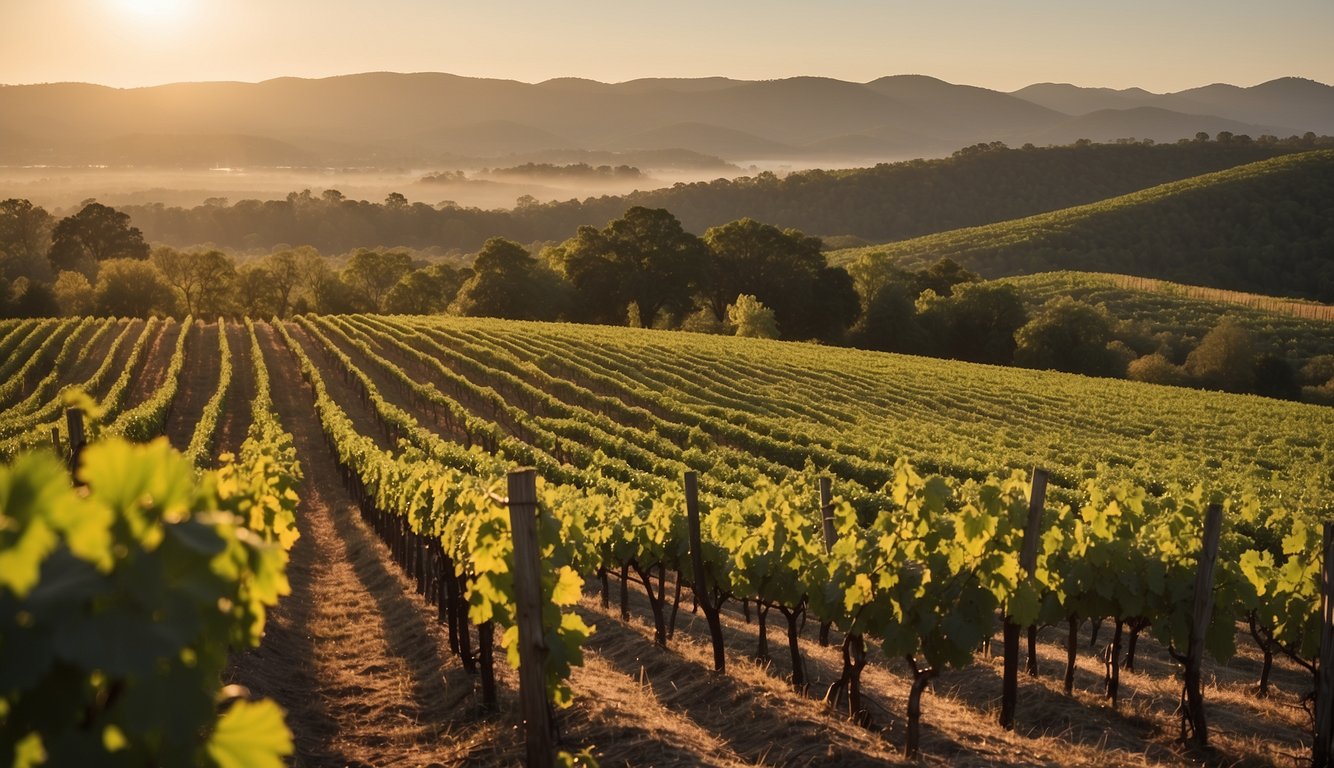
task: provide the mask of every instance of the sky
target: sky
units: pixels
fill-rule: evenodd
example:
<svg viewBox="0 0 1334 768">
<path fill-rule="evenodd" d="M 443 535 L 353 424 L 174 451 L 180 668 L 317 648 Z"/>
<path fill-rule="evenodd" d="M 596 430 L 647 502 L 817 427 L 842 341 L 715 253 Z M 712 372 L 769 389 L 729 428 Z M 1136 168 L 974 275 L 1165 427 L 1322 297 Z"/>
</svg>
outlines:
<svg viewBox="0 0 1334 768">
<path fill-rule="evenodd" d="M 1122 0 L 1115 2 L 1028 0 L 767 0 L 601 0 L 456 2 L 441 0 L 0 0 L 0 84 L 76 81 L 128 87 L 206 80 L 258 81 L 281 76 L 319 77 L 368 71 L 437 72 L 535 82 L 568 75 L 612 82 L 637 78 L 724 76 L 748 80 L 814 75 L 861 82 L 892 74 L 926 74 L 952 82 L 1010 91 L 1038 81 L 1169 92 L 1221 81 L 1244 86 L 1292 75 L 1334 85 L 1334 0 Z"/>
</svg>

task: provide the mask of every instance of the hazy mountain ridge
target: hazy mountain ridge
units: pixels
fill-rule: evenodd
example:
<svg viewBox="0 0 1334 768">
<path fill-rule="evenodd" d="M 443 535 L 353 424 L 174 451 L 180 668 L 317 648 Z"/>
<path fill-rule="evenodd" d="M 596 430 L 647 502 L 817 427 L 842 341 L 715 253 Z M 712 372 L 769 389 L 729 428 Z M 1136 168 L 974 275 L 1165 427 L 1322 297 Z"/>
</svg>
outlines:
<svg viewBox="0 0 1334 768">
<path fill-rule="evenodd" d="M 535 84 L 434 73 L 403 74 L 378 72 L 319 79 L 280 78 L 259 83 L 182 83 L 129 90 L 73 83 L 0 87 L 0 163 L 127 163 L 114 148 L 131 137 L 170 136 L 171 152 L 133 152 L 131 162 L 175 164 L 218 152 L 217 136 L 235 136 L 292 146 L 297 152 L 255 151 L 242 146 L 208 163 L 261 163 L 271 154 L 285 163 L 340 164 L 429 163 L 444 158 L 490 158 L 536 150 L 685 149 L 739 161 L 759 159 L 796 162 L 837 159 L 865 161 L 940 155 L 974 142 L 1060 143 L 1083 137 L 1099 141 L 1130 137 L 1170 142 L 1202 131 L 1258 134 L 1334 133 L 1334 87 L 1290 77 L 1247 88 L 1215 84 L 1170 95 L 1041 83 L 1009 94 L 918 75 L 897 75 L 860 84 L 815 76 L 760 81 L 658 78 L 611 84 L 565 77 Z M 191 151 L 180 146 L 194 136 L 202 146 Z"/>
</svg>

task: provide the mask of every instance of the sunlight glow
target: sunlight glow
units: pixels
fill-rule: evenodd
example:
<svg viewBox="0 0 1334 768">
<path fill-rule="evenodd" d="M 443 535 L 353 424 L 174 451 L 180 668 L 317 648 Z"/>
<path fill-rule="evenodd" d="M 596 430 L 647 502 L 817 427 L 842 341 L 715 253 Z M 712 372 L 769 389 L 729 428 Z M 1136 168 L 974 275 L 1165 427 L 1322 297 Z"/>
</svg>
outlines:
<svg viewBox="0 0 1334 768">
<path fill-rule="evenodd" d="M 113 0 L 114 4 L 122 11 L 141 20 L 160 22 L 173 21 L 184 17 L 192 4 L 191 0 Z"/>
</svg>

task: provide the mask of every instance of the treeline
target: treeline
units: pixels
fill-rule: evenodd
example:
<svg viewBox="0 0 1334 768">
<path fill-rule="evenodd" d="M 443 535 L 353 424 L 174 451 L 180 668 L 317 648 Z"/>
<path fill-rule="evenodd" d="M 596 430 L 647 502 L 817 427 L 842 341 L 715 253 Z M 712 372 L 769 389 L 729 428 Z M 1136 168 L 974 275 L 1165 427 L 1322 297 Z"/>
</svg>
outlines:
<svg viewBox="0 0 1334 768">
<path fill-rule="evenodd" d="M 1256 163 L 1172 183 L 1088 205 L 986 226 L 944 233 L 831 256 L 831 260 L 853 258 L 859 251 L 882 250 L 905 261 L 927 263 L 946 256 L 989 277 L 1066 270 L 1128 274 L 1206 286 L 1334 302 L 1334 169 L 1334 150 L 1320 150 Z"/>
<path fill-rule="evenodd" d="M 845 171 L 811 170 L 780 177 L 770 172 L 738 179 L 675 185 L 666 189 L 493 210 L 410 203 L 396 193 L 382 203 L 346 199 L 338 190 L 293 192 L 281 200 L 247 200 L 187 208 L 140 204 L 123 208 L 150 241 L 184 247 L 207 244 L 224 250 L 267 251 L 279 244 L 307 244 L 329 253 L 387 246 L 475 251 L 490 237 L 499 236 L 519 242 L 555 241 L 584 224 L 605 224 L 632 206 L 672 209 L 687 230 L 698 233 L 729 221 L 750 218 L 825 236 L 850 236 L 861 242 L 882 242 L 1001 221 L 1097 201 L 1159 184 L 1331 143 L 1315 137 L 1255 140 L 1228 136 L 1213 140 L 1164 145 L 1135 142 L 1012 149 L 998 143 L 969 147 L 946 159 L 911 161 Z"/>
<path fill-rule="evenodd" d="M 439 314 L 612 324 L 822 342 L 1004 365 L 1016 365 L 1297 398 L 1302 392 L 1293 361 L 1275 349 L 1265 348 L 1229 317 L 1197 342 L 1117 320 L 1103 307 L 1061 296 L 1030 310 L 1014 285 L 985 280 L 947 259 L 913 270 L 884 253 L 868 253 L 846 267 L 828 265 L 818 238 L 744 218 L 692 235 L 668 210 L 632 207 L 602 228 L 583 226 L 567 239 L 536 254 L 506 238 L 489 238 L 468 267 L 423 263 L 402 251 L 360 250 L 338 271 L 312 247 L 288 248 L 239 264 L 218 249 L 149 248 L 122 212 L 94 203 L 58 222 L 26 201 L 0 202 L 0 244 L 17 249 L 23 242 L 11 236 L 45 217 L 51 234 L 42 256 L 50 282 L 24 276 L 10 281 L 0 275 L 0 316 L 86 315 L 144 316 L 158 314 L 206 318 L 243 314 L 256 317 L 348 313 Z M 1321 361 L 1306 375 L 1325 376 L 1312 386 L 1334 390 L 1334 371 L 1322 374 Z"/>
</svg>

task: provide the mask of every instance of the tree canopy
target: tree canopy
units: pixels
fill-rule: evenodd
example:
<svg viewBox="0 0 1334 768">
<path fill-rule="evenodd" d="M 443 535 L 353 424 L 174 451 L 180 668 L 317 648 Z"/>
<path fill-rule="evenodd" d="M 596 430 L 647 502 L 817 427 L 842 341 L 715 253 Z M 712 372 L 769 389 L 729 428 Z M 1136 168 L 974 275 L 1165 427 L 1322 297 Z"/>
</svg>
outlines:
<svg viewBox="0 0 1334 768">
<path fill-rule="evenodd" d="M 82 272 L 90 278 L 95 275 L 99 263 L 112 259 L 147 259 L 151 252 L 140 229 L 131 225 L 127 214 L 96 202 L 89 202 L 78 213 L 60 220 L 54 228 L 49 256 L 52 265 L 58 270 L 73 270 Z"/>
<path fill-rule="evenodd" d="M 665 209 L 650 209 L 636 206 L 600 230 L 587 226 L 580 227 L 575 236 L 554 249 L 551 256 L 553 264 L 572 284 L 578 297 L 582 319 L 598 322 L 615 322 L 625 317 L 627 308 L 633 306 L 642 325 L 650 328 L 663 310 L 683 316 L 692 306 L 692 294 L 703 280 L 706 249 L 702 241 L 684 230 L 675 216 Z"/>
</svg>

